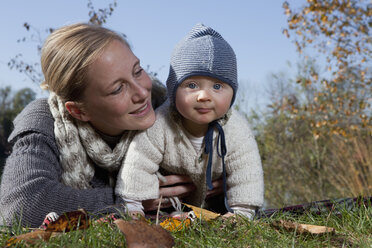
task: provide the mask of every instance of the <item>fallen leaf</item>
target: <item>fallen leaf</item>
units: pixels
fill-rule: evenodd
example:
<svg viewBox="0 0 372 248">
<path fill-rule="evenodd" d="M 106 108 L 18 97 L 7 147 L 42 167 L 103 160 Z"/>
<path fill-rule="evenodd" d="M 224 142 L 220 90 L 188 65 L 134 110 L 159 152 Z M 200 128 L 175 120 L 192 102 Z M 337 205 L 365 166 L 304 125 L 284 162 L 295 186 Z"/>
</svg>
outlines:
<svg viewBox="0 0 372 248">
<path fill-rule="evenodd" d="M 24 241 L 29 244 L 34 244 L 36 241 L 41 240 L 48 241 L 52 237 L 59 235 L 62 232 L 68 232 L 72 230 L 85 229 L 89 227 L 90 222 L 87 214 L 84 209 L 78 209 L 80 210 L 65 213 L 59 217 L 56 221 L 51 222 L 47 225 L 45 230 L 36 229 L 36 230 L 23 234 L 13 237 L 7 240 L 6 247 L 13 246 L 19 242 Z"/>
<path fill-rule="evenodd" d="M 203 220 L 208 221 L 215 219 L 221 215 L 208 210 L 196 207 L 195 206 L 183 203 L 186 206 L 192 209 L 197 218 L 199 218 Z"/>
<path fill-rule="evenodd" d="M 138 220 L 126 221 L 122 219 L 119 219 L 114 221 L 114 222 L 122 233 L 124 234 L 127 244 L 127 248 L 154 248 L 159 247 L 166 248 L 174 246 L 174 240 L 172 236 L 168 231 L 164 229 L 159 225 L 152 225 L 142 220 Z"/>
<path fill-rule="evenodd" d="M 29 244 L 33 244 L 37 241 L 41 240 L 48 241 L 50 238 L 52 234 L 52 232 L 43 230 L 36 230 L 34 231 L 16 236 L 11 238 L 7 240 L 6 245 L 6 247 L 10 247 L 22 241 L 24 241 Z"/>
<path fill-rule="evenodd" d="M 272 225 L 277 228 L 283 228 L 288 231 L 292 231 L 296 230 L 297 232 L 302 234 L 305 233 L 318 234 L 331 233 L 335 233 L 335 229 L 330 227 L 306 224 L 302 224 L 294 222 L 282 220 L 278 220 L 280 221 L 273 221 Z"/>
<path fill-rule="evenodd" d="M 167 218 L 167 219 L 160 223 L 160 226 L 167 230 L 172 232 L 179 231 L 190 226 L 191 222 L 191 220 L 189 219 L 180 220 L 175 218 Z"/>
<path fill-rule="evenodd" d="M 67 212 L 61 215 L 57 220 L 50 223 L 48 225 L 46 228 L 46 231 L 59 232 L 68 232 L 72 230 L 82 229 L 86 229 L 89 227 L 90 223 L 88 216 L 85 210 L 83 209 L 78 209 L 80 210 L 69 212 Z"/>
</svg>

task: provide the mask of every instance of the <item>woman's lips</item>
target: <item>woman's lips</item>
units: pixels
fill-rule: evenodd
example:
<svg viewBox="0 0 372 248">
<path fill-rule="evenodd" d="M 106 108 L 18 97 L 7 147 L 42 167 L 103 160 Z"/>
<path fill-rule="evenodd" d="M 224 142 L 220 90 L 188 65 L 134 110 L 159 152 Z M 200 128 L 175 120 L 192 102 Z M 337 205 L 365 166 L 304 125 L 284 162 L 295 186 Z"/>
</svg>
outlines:
<svg viewBox="0 0 372 248">
<path fill-rule="evenodd" d="M 132 112 L 130 112 L 130 114 L 135 116 L 138 117 L 144 116 L 148 113 L 149 113 L 151 109 L 151 105 L 148 100 L 148 102 L 138 109 Z"/>
</svg>

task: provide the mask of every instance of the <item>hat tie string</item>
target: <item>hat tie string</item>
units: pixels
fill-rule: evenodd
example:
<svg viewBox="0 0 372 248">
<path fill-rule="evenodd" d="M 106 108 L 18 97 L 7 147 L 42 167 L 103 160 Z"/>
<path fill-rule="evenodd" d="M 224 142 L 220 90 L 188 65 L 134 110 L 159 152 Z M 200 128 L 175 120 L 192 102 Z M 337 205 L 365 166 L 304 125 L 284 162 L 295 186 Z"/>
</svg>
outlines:
<svg viewBox="0 0 372 248">
<path fill-rule="evenodd" d="M 223 129 L 219 123 L 216 120 L 210 123 L 209 123 L 207 132 L 205 136 L 205 148 L 204 153 L 209 155 L 207 167 L 206 176 L 207 185 L 209 190 L 213 189 L 212 180 L 212 168 L 213 146 L 213 133 L 216 128 L 218 132 L 217 143 L 217 152 L 218 156 L 222 158 L 223 174 L 223 182 L 224 198 L 225 208 L 230 212 L 234 212 L 229 206 L 227 200 L 227 192 L 226 175 L 226 171 L 224 159 L 227 151 L 226 146 L 225 138 Z"/>
</svg>

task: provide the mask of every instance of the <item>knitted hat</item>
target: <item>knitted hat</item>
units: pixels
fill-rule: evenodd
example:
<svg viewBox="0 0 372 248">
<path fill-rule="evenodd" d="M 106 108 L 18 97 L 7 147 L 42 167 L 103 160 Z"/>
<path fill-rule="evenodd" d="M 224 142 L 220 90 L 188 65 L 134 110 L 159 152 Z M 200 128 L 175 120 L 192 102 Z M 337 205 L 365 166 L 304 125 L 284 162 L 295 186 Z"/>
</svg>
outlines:
<svg viewBox="0 0 372 248">
<path fill-rule="evenodd" d="M 231 47 L 223 38 L 220 34 L 211 28 L 203 25 L 204 24 L 197 24 L 176 46 L 173 51 L 171 58 L 169 75 L 166 83 L 168 89 L 168 93 L 171 103 L 175 103 L 176 90 L 180 84 L 189 77 L 194 76 L 210 76 L 230 85 L 233 90 L 233 97 L 231 102 L 231 106 L 235 99 L 236 93 L 238 88 L 236 55 Z"/>
</svg>

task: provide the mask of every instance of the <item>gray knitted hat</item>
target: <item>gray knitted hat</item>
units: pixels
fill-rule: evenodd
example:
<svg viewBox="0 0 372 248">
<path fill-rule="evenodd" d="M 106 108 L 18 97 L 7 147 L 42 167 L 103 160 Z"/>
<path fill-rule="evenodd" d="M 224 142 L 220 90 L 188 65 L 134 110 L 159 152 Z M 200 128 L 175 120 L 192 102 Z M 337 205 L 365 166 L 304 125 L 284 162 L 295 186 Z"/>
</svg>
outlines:
<svg viewBox="0 0 372 248">
<path fill-rule="evenodd" d="M 171 58 L 169 75 L 167 81 L 168 95 L 172 104 L 175 102 L 176 91 L 179 85 L 186 79 L 191 76 L 209 76 L 225 82 L 231 86 L 234 92 L 231 104 L 232 105 L 235 99 L 236 93 L 238 88 L 236 55 L 231 47 L 223 38 L 220 34 L 211 28 L 203 25 L 204 24 L 197 24 L 176 46 L 173 51 Z"/>
</svg>

